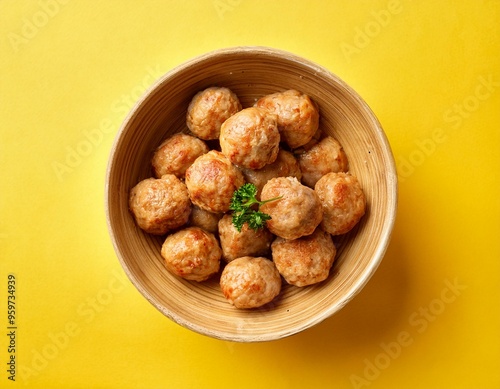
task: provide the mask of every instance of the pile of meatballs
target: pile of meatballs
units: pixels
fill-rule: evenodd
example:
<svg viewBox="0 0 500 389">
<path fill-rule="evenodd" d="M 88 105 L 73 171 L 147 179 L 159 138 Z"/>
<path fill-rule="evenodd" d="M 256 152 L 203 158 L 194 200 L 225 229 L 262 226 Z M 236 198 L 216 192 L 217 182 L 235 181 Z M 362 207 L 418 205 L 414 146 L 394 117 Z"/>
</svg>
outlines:
<svg viewBox="0 0 500 389">
<path fill-rule="evenodd" d="M 175 134 L 164 140 L 152 154 L 152 177 L 142 180 L 129 191 L 129 207 L 137 225 L 147 233 L 165 236 L 161 252 L 166 268 L 178 277 L 193 281 L 201 282 L 220 274 L 220 287 L 225 298 L 237 308 L 255 308 L 271 302 L 280 293 L 283 282 L 299 287 L 315 284 L 327 279 L 336 255 L 336 249 L 332 236 L 348 233 L 365 214 L 366 200 L 361 185 L 355 176 L 349 173 L 348 159 L 340 143 L 319 129 L 319 108 L 309 96 L 293 89 L 260 97 L 252 107 L 243 108 L 237 95 L 226 87 L 211 87 L 195 94 L 187 108 L 186 123 L 188 131 Z M 233 193 L 246 183 L 253 183 L 257 189 L 257 198 L 261 200 L 280 198 L 261 205 L 260 211 L 272 217 L 262 229 L 251 229 L 246 223 L 239 232 L 232 222 L 230 206 Z"/>
</svg>

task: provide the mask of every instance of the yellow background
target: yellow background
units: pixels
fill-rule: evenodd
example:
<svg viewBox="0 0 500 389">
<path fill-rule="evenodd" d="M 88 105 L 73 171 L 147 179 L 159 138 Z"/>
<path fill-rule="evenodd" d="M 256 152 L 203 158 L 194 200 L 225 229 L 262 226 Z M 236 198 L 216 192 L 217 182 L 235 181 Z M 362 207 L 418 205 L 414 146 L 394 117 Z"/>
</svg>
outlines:
<svg viewBox="0 0 500 389">
<path fill-rule="evenodd" d="M 0 387 L 55 388 L 433 388 L 475 389 L 500 388 L 500 238 L 500 34 L 500 4 L 499 0 L 469 1 L 288 1 L 210 0 L 193 2 L 155 1 L 0 0 L 0 363 Z M 391 244 L 381 266 L 362 292 L 338 314 L 300 334 L 279 341 L 256 344 L 235 344 L 198 335 L 168 320 L 143 298 L 124 275 L 109 240 L 104 213 L 104 178 L 110 148 L 120 125 L 131 105 L 160 75 L 188 59 L 211 50 L 238 45 L 260 45 L 281 48 L 309 59 L 335 72 L 362 95 L 380 119 L 392 146 L 400 177 L 398 215 Z M 16 382 L 8 381 L 7 274 L 16 276 Z"/>
</svg>

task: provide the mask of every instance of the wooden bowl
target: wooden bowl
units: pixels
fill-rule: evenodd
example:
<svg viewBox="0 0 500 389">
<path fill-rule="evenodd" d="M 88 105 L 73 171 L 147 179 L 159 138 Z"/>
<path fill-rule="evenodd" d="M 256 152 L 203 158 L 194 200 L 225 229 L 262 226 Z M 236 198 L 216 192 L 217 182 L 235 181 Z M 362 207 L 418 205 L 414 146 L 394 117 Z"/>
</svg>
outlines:
<svg viewBox="0 0 500 389">
<path fill-rule="evenodd" d="M 111 151 L 107 172 L 105 197 L 108 228 L 117 256 L 130 280 L 144 297 L 165 315 L 180 325 L 202 334 L 220 339 L 244 342 L 266 341 L 278 339 L 300 332 L 326 319 L 344 306 L 359 292 L 376 270 L 386 250 L 394 224 L 397 205 L 397 178 L 395 165 L 389 144 L 379 122 L 368 106 L 356 92 L 328 70 L 307 60 L 283 51 L 260 47 L 236 47 L 208 53 L 182 64 L 161 77 L 134 106 L 118 133 Z M 239 310 L 230 305 L 221 293 L 217 277 L 203 283 L 189 282 L 172 275 L 164 266 L 160 251 L 164 238 L 143 233 L 136 225 L 128 209 L 128 191 L 141 180 L 151 176 L 151 152 L 167 137 L 186 128 L 185 120 L 188 104 L 195 93 L 213 85 L 228 87 L 238 95 L 244 107 L 251 106 L 262 95 L 294 88 L 311 96 L 320 108 L 320 126 L 327 133 L 335 137 L 343 146 L 349 160 L 350 171 L 359 179 L 367 198 L 367 212 L 355 229 L 334 241 L 338 246 L 337 257 L 327 280 L 316 285 L 300 288 L 284 284 L 281 293 L 274 301 L 259 309 Z"/>
</svg>

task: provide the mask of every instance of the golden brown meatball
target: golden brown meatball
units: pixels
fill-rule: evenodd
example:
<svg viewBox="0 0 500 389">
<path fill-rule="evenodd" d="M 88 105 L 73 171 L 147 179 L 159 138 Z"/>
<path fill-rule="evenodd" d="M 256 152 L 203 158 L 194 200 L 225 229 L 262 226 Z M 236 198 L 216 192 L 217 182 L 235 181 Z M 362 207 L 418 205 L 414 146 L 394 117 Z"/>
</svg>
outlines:
<svg viewBox="0 0 500 389">
<path fill-rule="evenodd" d="M 280 199 L 263 204 L 260 208 L 261 211 L 270 215 L 272 219 L 267 221 L 267 228 L 274 234 L 286 239 L 296 239 L 303 236 L 312 234 L 323 218 L 321 204 L 317 195 L 314 190 L 302 184 L 294 177 L 280 177 L 269 180 L 262 189 L 261 198 L 262 201 L 282 196 Z"/>
<path fill-rule="evenodd" d="M 244 184 L 244 179 L 242 174 L 220 151 L 212 150 L 207 153 L 197 158 L 191 166 L 187 169 L 185 181 L 192 203 L 205 210 L 215 213 L 222 213 L 228 211 L 232 195 L 234 191 Z"/>
<path fill-rule="evenodd" d="M 165 174 L 174 174 L 179 178 L 183 178 L 186 170 L 194 161 L 199 156 L 209 151 L 208 146 L 201 140 L 195 137 L 182 133 L 178 133 L 168 138 L 156 149 L 152 159 L 152 166 L 155 177 L 159 178 Z"/>
<path fill-rule="evenodd" d="M 162 245 L 161 254 L 165 260 L 165 264 L 168 270 L 174 274 L 185 279 L 200 282 L 205 280 L 219 271 L 221 254 L 221 250 L 219 244 L 214 235 L 198 227 L 188 227 L 168 236 Z"/>
<path fill-rule="evenodd" d="M 275 115 L 271 115 L 266 110 L 255 107 L 251 107 L 242 110 L 232 116 L 222 124 L 220 132 L 220 144 L 222 153 L 227 156 L 232 163 L 242 168 L 259 169 L 276 160 L 279 151 L 280 135 L 278 129 Z"/>
<path fill-rule="evenodd" d="M 190 226 L 194 226 L 199 227 L 205 230 L 214 234 L 218 234 L 218 223 L 221 218 L 224 215 L 220 213 L 213 213 L 205 210 L 193 205 L 189 219 L 188 223 Z"/>
<path fill-rule="evenodd" d="M 300 287 L 317 283 L 325 280 L 328 276 L 336 254 L 336 250 L 330 234 L 318 227 L 313 234 L 293 240 L 288 240 L 278 237 L 272 242 L 272 258 L 277 268 L 280 273 L 288 283 Z"/>
<path fill-rule="evenodd" d="M 259 107 L 264 108 L 278 116 L 278 126 L 281 136 L 281 140 L 285 142 L 292 148 L 296 148 L 309 142 L 315 134 L 319 125 L 319 111 L 316 105 L 309 96 L 295 90 L 286 90 L 288 91 L 271 94 L 263 97 L 258 100 L 255 105 Z"/>
<path fill-rule="evenodd" d="M 227 263 L 239 257 L 248 256 L 264 256 L 268 254 L 271 243 L 274 237 L 266 227 L 256 230 L 250 228 L 246 222 L 239 233 L 232 221 L 232 216 L 227 214 L 219 221 L 218 228 L 220 242 L 223 254 L 223 258 Z"/>
<path fill-rule="evenodd" d="M 325 135 L 322 130 L 319 127 L 318 129 L 313 136 L 310 141 L 303 145 L 293 150 L 295 155 L 299 154 L 310 149 L 315 145 L 321 140 L 322 140 Z"/>
<path fill-rule="evenodd" d="M 198 137 L 205 140 L 216 139 L 219 137 L 221 124 L 226 120 L 241 109 L 241 105 L 238 98 L 230 89 L 222 87 L 211 87 L 197 93 L 190 102 L 187 113 L 186 124 L 190 131 Z"/>
<path fill-rule="evenodd" d="M 220 285 L 223 293 L 227 300 L 237 308 L 254 308 L 259 307 L 273 300 L 279 293 L 281 289 L 281 279 L 278 271 L 273 262 L 263 257 L 253 257 L 247 256 L 238 258 L 228 263 L 221 274 Z"/>
<path fill-rule="evenodd" d="M 272 178 L 279 177 L 296 177 L 300 182 L 302 175 L 298 161 L 291 152 L 280 149 L 277 159 L 272 163 L 258 170 L 248 169 L 241 169 L 247 183 L 248 182 L 254 184 L 257 188 L 257 198 L 260 198 L 260 194 L 264 185 Z"/>
<path fill-rule="evenodd" d="M 356 177 L 348 173 L 329 173 L 324 176 L 316 183 L 315 190 L 321 202 L 323 210 L 323 218 L 322 225 L 325 230 L 333 235 L 338 235 L 346 233 L 354 227 L 365 213 L 366 199 L 360 184 Z"/>
<path fill-rule="evenodd" d="M 338 141 L 332 137 L 328 136 L 313 146 L 307 151 L 299 155 L 298 159 L 302 175 L 302 182 L 313 189 L 318 180 L 324 175 L 331 172 L 347 172 L 348 168 L 348 162 L 347 157 L 342 147 Z"/>
<path fill-rule="evenodd" d="M 157 235 L 162 235 L 183 225 L 187 222 L 191 211 L 191 203 L 187 189 L 184 183 L 179 180 L 175 175 L 167 174 L 158 179 L 150 178 L 143 180 L 131 189 L 129 197 L 129 207 L 139 227 L 149 233 Z"/>
</svg>

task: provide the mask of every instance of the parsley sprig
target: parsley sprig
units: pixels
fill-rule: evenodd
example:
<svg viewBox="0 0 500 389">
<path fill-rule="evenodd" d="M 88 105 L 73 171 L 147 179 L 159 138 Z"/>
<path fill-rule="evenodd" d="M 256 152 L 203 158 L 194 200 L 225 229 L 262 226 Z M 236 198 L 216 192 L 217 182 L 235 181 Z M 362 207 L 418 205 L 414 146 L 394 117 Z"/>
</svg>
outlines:
<svg viewBox="0 0 500 389">
<path fill-rule="evenodd" d="M 265 226 L 267 220 L 271 220 L 271 216 L 260 211 L 260 206 L 266 203 L 280 199 L 282 196 L 262 201 L 257 200 L 256 196 L 257 192 L 257 187 L 251 183 L 246 183 L 233 193 L 230 205 L 230 210 L 233 210 L 232 223 L 240 233 L 244 224 L 248 223 L 249 227 L 256 230 Z"/>
</svg>

